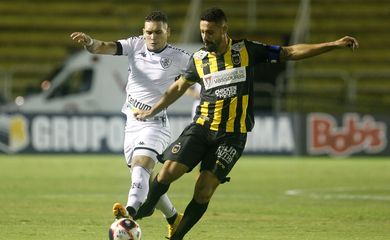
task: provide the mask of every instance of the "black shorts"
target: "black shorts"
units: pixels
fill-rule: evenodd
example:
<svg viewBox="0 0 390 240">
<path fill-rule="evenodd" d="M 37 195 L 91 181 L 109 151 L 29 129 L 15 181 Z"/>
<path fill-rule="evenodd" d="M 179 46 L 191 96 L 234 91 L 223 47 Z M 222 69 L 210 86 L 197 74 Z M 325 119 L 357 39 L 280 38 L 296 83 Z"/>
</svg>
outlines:
<svg viewBox="0 0 390 240">
<path fill-rule="evenodd" d="M 190 172 L 197 164 L 201 163 L 199 171 L 208 170 L 214 173 L 222 184 L 228 179 L 226 177 L 240 157 L 245 147 L 247 137 L 247 133 L 217 133 L 195 123 L 192 123 L 184 129 L 182 133 L 163 153 L 163 161 L 170 160 L 178 162 L 188 166 Z"/>
</svg>

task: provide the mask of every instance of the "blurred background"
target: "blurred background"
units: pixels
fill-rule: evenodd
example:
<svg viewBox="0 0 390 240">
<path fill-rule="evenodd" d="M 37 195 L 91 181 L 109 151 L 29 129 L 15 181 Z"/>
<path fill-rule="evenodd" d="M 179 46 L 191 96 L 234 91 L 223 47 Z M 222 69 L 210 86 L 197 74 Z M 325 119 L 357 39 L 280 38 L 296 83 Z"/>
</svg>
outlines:
<svg viewBox="0 0 390 240">
<path fill-rule="evenodd" d="M 357 37 L 361 47 L 354 53 L 342 50 L 297 62 L 289 62 L 285 64 L 262 65 L 258 67 L 255 89 L 256 94 L 255 105 L 256 113 L 273 115 L 285 113 L 308 114 L 314 112 L 320 112 L 333 115 L 340 126 L 345 113 L 355 113 L 363 117 L 367 114 L 378 114 L 386 119 L 382 121 L 386 125 L 390 107 L 390 0 L 384 0 L 210 0 L 206 1 L 196 0 L 167 0 L 163 1 L 127 0 L 33 0 L 1 0 L 0 6 L 0 102 L 4 106 L 8 103 L 22 105 L 32 95 L 47 91 L 51 86 L 52 77 L 60 71 L 66 59 L 82 49 L 70 40 L 69 34 L 75 31 L 83 31 L 98 39 L 110 41 L 141 34 L 145 16 L 152 10 L 160 10 L 167 13 L 171 30 L 170 42 L 182 46 L 192 46 L 200 43 L 199 26 L 199 15 L 203 9 L 213 6 L 221 7 L 227 15 L 229 24 L 229 31 L 232 38 L 243 38 L 276 45 L 285 45 L 297 43 L 312 43 L 336 40 L 346 35 Z M 293 128 L 306 124 L 291 117 Z M 382 139 L 387 141 L 387 134 L 386 130 Z M 4 107 L 3 112 L 10 109 Z"/>
<path fill-rule="evenodd" d="M 353 54 L 341 51 L 296 63 L 295 72 L 296 77 L 286 85 L 283 78 L 269 79 L 266 83 L 260 84 L 257 89 L 267 101 L 256 101 L 260 104 L 277 110 L 302 111 L 322 110 L 331 112 L 348 110 L 386 112 L 390 107 L 390 84 L 389 80 L 390 46 L 390 0 L 315 0 L 311 1 L 289 0 L 236 0 L 180 1 L 168 0 L 162 1 L 126 0 L 85 0 L 81 1 L 69 0 L 37 0 L 33 1 L 19 0 L 8 1 L 4 0 L 0 2 L 0 69 L 2 102 L 14 100 L 18 96 L 24 96 L 41 91 L 41 82 L 73 52 L 81 49 L 69 39 L 69 34 L 74 31 L 83 31 L 101 40 L 115 40 L 141 34 L 144 18 L 150 11 L 158 9 L 167 13 L 172 31 L 170 42 L 175 43 L 195 42 L 199 40 L 198 20 L 199 16 L 198 10 L 213 6 L 223 7 L 228 17 L 231 38 L 245 38 L 271 44 L 286 44 L 296 42 L 318 42 L 335 40 L 345 35 L 351 35 L 359 40 L 361 48 Z M 285 66 L 278 66 L 271 69 L 278 72 Z M 268 95 L 279 99 L 267 98 Z M 310 101 L 314 98 L 321 101 Z M 279 101 L 280 105 L 274 106 Z"/>
</svg>

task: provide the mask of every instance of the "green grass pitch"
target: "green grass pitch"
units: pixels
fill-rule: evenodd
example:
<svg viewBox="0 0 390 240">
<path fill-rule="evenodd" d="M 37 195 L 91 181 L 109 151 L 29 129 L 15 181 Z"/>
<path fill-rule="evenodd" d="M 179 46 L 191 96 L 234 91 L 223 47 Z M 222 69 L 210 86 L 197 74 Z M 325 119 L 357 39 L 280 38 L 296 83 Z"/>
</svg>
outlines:
<svg viewBox="0 0 390 240">
<path fill-rule="evenodd" d="M 376 158 L 368 157 L 332 159 L 328 158 L 292 157 L 262 157 L 246 156 L 241 158 L 231 173 L 231 182 L 220 186 L 214 196 L 205 215 L 189 234 L 186 239 L 213 240 L 241 239 L 254 240 L 369 240 L 390 239 L 390 158 Z M 9 240 L 27 239 L 32 240 L 101 240 L 108 239 L 108 228 L 113 219 L 111 211 L 112 204 L 118 201 L 125 204 L 130 178 L 122 156 L 116 155 L 0 155 L 0 239 Z M 196 170 L 174 183 L 169 190 L 170 198 L 181 212 L 191 198 L 196 175 Z M 166 224 L 160 212 L 155 212 L 153 216 L 139 221 L 143 234 L 143 240 L 151 240 L 164 239 L 166 232 Z"/>
</svg>

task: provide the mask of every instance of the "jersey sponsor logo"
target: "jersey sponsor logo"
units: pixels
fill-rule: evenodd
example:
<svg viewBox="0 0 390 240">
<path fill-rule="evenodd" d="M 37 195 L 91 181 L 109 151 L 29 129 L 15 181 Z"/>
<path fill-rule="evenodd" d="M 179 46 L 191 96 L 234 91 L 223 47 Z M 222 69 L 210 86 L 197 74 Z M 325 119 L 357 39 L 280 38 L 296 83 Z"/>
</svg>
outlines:
<svg viewBox="0 0 390 240">
<path fill-rule="evenodd" d="M 246 81 L 246 74 L 245 67 L 241 67 L 237 68 L 229 69 L 209 74 L 205 75 L 203 78 L 204 85 L 206 90 L 208 90 L 217 87 L 231 84 Z"/>
<path fill-rule="evenodd" d="M 230 87 L 219 89 L 215 91 L 215 93 L 218 98 L 222 98 L 224 99 L 226 98 L 230 98 L 237 95 L 237 86 L 230 86 Z"/>
<path fill-rule="evenodd" d="M 161 66 L 165 69 L 169 68 L 172 63 L 172 59 L 164 57 L 163 56 L 160 60 L 160 62 Z"/>
<path fill-rule="evenodd" d="M 128 107 L 130 107 L 132 109 L 137 108 L 135 109 L 146 110 L 150 110 L 152 107 L 151 106 L 141 102 L 138 100 L 134 98 L 129 94 L 127 98 L 128 102 Z"/>
</svg>

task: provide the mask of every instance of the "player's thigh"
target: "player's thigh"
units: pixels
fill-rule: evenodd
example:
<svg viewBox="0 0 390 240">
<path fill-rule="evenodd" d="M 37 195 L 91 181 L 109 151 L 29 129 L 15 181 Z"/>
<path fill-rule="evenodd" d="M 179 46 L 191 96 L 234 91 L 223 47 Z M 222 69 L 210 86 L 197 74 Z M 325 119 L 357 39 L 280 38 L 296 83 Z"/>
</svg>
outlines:
<svg viewBox="0 0 390 240">
<path fill-rule="evenodd" d="M 188 171 L 190 171 L 201 161 L 208 149 L 207 138 L 203 130 L 199 125 L 195 124 L 191 124 L 183 130 L 182 134 L 164 151 L 163 157 L 163 161 L 169 160 L 171 161 L 180 163 L 188 167 Z"/>
<path fill-rule="evenodd" d="M 150 158 L 155 162 L 159 161 L 158 160 L 157 156 L 161 154 L 168 145 L 170 141 L 170 133 L 169 128 L 163 127 L 159 124 L 149 123 L 139 122 L 141 123 L 135 123 L 129 126 L 126 126 L 125 135 L 124 148 L 124 152 L 126 160 L 129 166 L 131 166 L 134 157 L 144 156 Z"/>
</svg>

